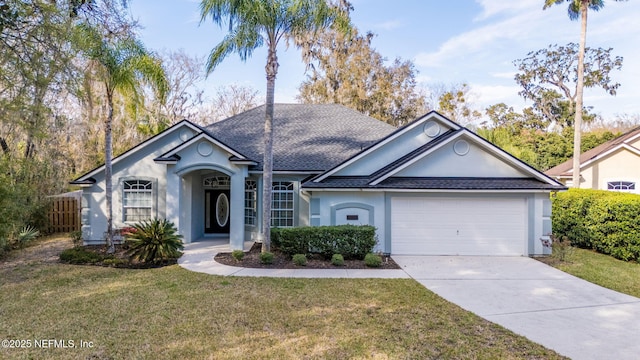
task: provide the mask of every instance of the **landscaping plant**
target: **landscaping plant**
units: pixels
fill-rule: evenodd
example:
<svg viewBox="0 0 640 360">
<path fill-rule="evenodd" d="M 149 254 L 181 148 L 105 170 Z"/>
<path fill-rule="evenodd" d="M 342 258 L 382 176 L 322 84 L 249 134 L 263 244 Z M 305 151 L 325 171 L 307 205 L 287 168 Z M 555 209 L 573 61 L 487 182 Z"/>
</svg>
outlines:
<svg viewBox="0 0 640 360">
<path fill-rule="evenodd" d="M 177 258 L 181 256 L 180 250 L 184 248 L 182 240 L 182 235 L 178 234 L 175 225 L 171 222 L 165 219 L 154 219 L 143 221 L 133 226 L 135 231 L 129 232 L 126 238 L 126 243 L 129 247 L 127 254 L 132 260 L 136 260 L 147 263 L 164 261 Z"/>
<path fill-rule="evenodd" d="M 344 257 L 340 254 L 334 254 L 331 259 L 331 263 L 335 266 L 344 266 Z"/>
<path fill-rule="evenodd" d="M 243 257 L 244 259 L 245 253 L 241 250 L 234 250 L 231 255 L 237 261 L 242 261 Z"/>
<path fill-rule="evenodd" d="M 382 264 L 382 260 L 381 256 L 372 253 L 368 253 L 365 257 L 364 259 L 365 263 L 366 266 L 370 267 L 374 267 L 376 268 L 381 266 Z"/>
<path fill-rule="evenodd" d="M 274 259 L 274 254 L 270 252 L 262 252 L 260 255 L 260 261 L 262 264 L 266 264 L 268 265 L 273 263 Z"/>
<path fill-rule="evenodd" d="M 295 254 L 292 259 L 294 264 L 298 266 L 306 266 L 307 262 L 307 259 L 305 255 L 303 254 Z"/>
</svg>

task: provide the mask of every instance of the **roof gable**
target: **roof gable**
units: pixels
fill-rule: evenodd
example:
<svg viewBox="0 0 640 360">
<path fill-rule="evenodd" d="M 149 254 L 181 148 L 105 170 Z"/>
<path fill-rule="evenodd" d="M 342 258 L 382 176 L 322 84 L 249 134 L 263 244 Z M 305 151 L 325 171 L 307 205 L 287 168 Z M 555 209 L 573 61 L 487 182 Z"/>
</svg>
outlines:
<svg viewBox="0 0 640 360">
<path fill-rule="evenodd" d="M 201 132 L 201 129 L 196 125 L 185 119 L 179 122 L 167 129 L 159 133 L 131 148 L 125 152 L 113 158 L 112 162 L 112 166 L 116 166 L 120 162 L 133 155 L 143 151 L 147 151 L 150 153 L 157 151 L 166 151 L 166 149 L 154 149 L 154 144 L 158 144 L 161 140 L 173 137 L 176 138 L 172 141 L 178 144 L 188 140 L 197 134 Z M 105 165 L 103 164 L 87 172 L 71 182 L 73 184 L 86 185 L 89 180 L 100 173 L 103 173 Z"/>
<path fill-rule="evenodd" d="M 534 189 L 547 191 L 551 189 L 562 190 L 564 186 L 469 130 L 443 117 L 435 112 L 431 112 L 384 138 L 375 144 L 330 170 L 305 183 L 304 187 L 311 189 L 355 188 L 372 189 L 441 189 L 449 185 L 453 189 L 502 189 L 520 190 L 524 191 Z M 397 149 L 393 143 L 400 143 L 404 152 L 400 157 L 395 152 L 390 161 L 384 149 Z M 371 171 L 374 167 L 370 166 L 367 172 L 363 172 L 364 167 L 358 165 L 368 157 L 375 160 L 375 171 Z M 434 123 L 438 125 L 440 131 L 433 130 Z"/>
<path fill-rule="evenodd" d="M 638 152 L 640 149 L 636 147 L 640 142 L 640 127 L 631 130 L 617 138 L 613 139 L 583 153 L 580 156 L 580 167 L 581 169 L 623 148 L 633 152 Z M 573 169 L 573 158 L 570 159 L 546 171 L 545 174 L 556 177 L 560 177 L 571 176 Z"/>
<path fill-rule="evenodd" d="M 319 182 L 331 176 L 360 176 L 369 175 L 393 162 L 438 139 L 448 132 L 461 129 L 459 125 L 447 119 L 434 111 L 432 111 L 379 140 L 364 150 L 317 177 L 312 181 Z"/>
</svg>

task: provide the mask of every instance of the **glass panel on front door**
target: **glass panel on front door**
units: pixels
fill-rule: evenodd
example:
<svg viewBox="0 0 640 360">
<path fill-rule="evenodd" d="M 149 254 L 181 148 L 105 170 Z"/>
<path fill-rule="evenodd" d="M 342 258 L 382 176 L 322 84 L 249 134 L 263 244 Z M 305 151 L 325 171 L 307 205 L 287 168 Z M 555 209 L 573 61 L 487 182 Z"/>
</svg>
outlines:
<svg viewBox="0 0 640 360">
<path fill-rule="evenodd" d="M 230 225 L 230 200 L 229 202 L 230 191 L 226 189 L 214 189 L 212 190 L 205 190 L 205 233 L 212 234 L 222 234 L 229 233 Z"/>
</svg>

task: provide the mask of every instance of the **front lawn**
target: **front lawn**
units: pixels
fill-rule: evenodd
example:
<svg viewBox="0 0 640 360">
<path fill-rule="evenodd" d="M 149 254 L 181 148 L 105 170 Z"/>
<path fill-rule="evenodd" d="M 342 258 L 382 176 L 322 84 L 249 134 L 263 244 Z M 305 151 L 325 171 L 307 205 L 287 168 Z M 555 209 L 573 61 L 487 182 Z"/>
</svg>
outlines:
<svg viewBox="0 0 640 360">
<path fill-rule="evenodd" d="M 563 271 L 588 281 L 613 290 L 635 296 L 640 298 L 640 264 L 633 262 L 627 262 L 615 259 L 611 256 L 598 253 L 594 251 L 590 250 L 576 248 L 573 255 L 566 262 L 548 261 L 553 259 L 548 257 L 545 262 Z"/>
<path fill-rule="evenodd" d="M 0 348 L 0 359 L 44 358 L 65 359 L 89 358 L 94 359 L 317 359 L 431 359 L 436 358 L 479 359 L 560 359 L 556 353 L 448 303 L 412 280 L 326 279 L 294 279 L 223 277 L 190 272 L 175 265 L 162 268 L 138 270 L 46 263 L 26 263 L 0 269 L 0 339 L 30 340 L 30 348 Z M 59 342 L 43 342 L 51 348 L 35 348 L 35 340 L 54 340 Z M 75 347 L 69 348 L 71 339 Z"/>
</svg>

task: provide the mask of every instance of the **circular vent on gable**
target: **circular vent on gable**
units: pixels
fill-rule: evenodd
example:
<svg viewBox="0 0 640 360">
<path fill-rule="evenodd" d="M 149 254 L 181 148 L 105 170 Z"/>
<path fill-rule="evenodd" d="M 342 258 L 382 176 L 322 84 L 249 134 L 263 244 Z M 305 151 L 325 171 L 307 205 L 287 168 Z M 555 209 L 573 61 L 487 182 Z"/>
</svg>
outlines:
<svg viewBox="0 0 640 360">
<path fill-rule="evenodd" d="M 432 138 L 437 136 L 439 135 L 441 130 L 439 125 L 437 122 L 433 121 L 429 121 L 425 123 L 423 130 L 426 135 Z"/>
<path fill-rule="evenodd" d="M 464 140 L 459 140 L 454 143 L 454 144 L 453 148 L 455 153 L 461 156 L 462 156 L 466 155 L 469 151 L 470 150 L 470 146 L 468 142 Z"/>
<path fill-rule="evenodd" d="M 198 153 L 202 156 L 206 156 L 210 155 L 213 151 L 213 147 L 210 143 L 206 142 L 202 142 L 198 144 L 197 149 Z"/>
</svg>

